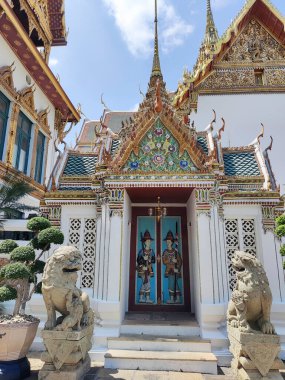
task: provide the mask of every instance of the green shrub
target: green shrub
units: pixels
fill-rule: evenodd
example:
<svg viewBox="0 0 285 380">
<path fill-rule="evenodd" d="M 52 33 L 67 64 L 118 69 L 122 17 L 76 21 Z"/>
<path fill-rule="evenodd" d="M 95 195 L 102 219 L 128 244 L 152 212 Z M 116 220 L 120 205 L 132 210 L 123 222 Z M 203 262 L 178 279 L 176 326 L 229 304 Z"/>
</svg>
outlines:
<svg viewBox="0 0 285 380">
<path fill-rule="evenodd" d="M 285 256 L 285 244 L 281 246 L 280 252 L 282 256 Z"/>
<path fill-rule="evenodd" d="M 16 248 L 15 248 L 11 254 L 11 260 L 15 261 L 19 261 L 22 262 L 31 261 L 35 260 L 35 252 L 33 248 L 29 246 L 24 246 Z"/>
<path fill-rule="evenodd" d="M 2 241 L 0 244 L 0 253 L 8 254 L 12 252 L 14 249 L 18 247 L 18 244 L 14 241 L 10 239 L 9 239 Z"/>
<path fill-rule="evenodd" d="M 0 302 L 8 301 L 13 300 L 16 298 L 17 298 L 17 290 L 12 287 L 8 285 L 0 287 Z"/>
<path fill-rule="evenodd" d="M 30 270 L 32 274 L 41 273 L 43 273 L 44 268 L 46 263 L 45 262 L 40 260 L 37 260 L 33 262 L 30 266 Z"/>
<path fill-rule="evenodd" d="M 18 263 L 11 263 L 4 266 L 0 271 L 0 278 L 3 270 L 4 273 L 4 277 L 7 279 L 27 279 L 29 278 L 31 274 L 28 268 L 25 264 L 17 262 Z"/>
<path fill-rule="evenodd" d="M 276 217 L 276 222 L 277 226 L 285 225 L 285 214 L 283 215 L 282 215 L 277 218 Z"/>
<path fill-rule="evenodd" d="M 27 224 L 27 228 L 32 231 L 36 232 L 41 231 L 52 226 L 49 220 L 43 217 L 33 217 Z"/>
<path fill-rule="evenodd" d="M 38 234 L 38 243 L 42 250 L 43 248 L 44 250 L 44 246 L 52 243 L 57 244 L 62 244 L 64 240 L 64 236 L 62 232 L 58 229 L 54 227 L 50 227 L 42 231 Z"/>
<path fill-rule="evenodd" d="M 285 225 L 279 225 L 276 229 L 275 231 L 276 235 L 280 238 L 284 236 L 285 236 Z"/>
</svg>

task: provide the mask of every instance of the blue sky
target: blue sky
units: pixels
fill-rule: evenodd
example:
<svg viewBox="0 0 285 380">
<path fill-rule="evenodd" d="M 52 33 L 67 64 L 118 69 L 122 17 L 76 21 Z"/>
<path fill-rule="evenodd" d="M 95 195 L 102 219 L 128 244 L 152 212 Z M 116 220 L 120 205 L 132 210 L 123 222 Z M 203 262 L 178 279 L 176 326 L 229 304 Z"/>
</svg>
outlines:
<svg viewBox="0 0 285 380">
<path fill-rule="evenodd" d="M 133 110 L 141 100 L 139 86 L 144 93 L 147 87 L 152 63 L 153 45 L 153 18 L 154 0 L 70 0 L 65 2 L 66 12 L 66 23 L 69 30 L 67 47 L 58 47 L 53 49 L 51 56 L 51 65 L 54 72 L 59 75 L 61 84 L 75 105 L 81 104 L 82 110 L 88 119 L 99 119 L 103 109 L 100 100 L 102 92 L 105 102 L 111 110 Z M 158 0 L 159 8 L 159 25 L 161 66 L 168 89 L 175 90 L 185 67 L 192 69 L 197 57 L 197 53 L 204 34 L 206 18 L 206 0 Z M 244 4 L 245 0 L 212 0 L 214 18 L 220 35 L 224 32 Z M 285 0 L 272 0 L 273 4 L 285 15 Z M 74 141 L 75 136 L 80 130 L 81 122 L 69 136 L 69 142 Z"/>
</svg>

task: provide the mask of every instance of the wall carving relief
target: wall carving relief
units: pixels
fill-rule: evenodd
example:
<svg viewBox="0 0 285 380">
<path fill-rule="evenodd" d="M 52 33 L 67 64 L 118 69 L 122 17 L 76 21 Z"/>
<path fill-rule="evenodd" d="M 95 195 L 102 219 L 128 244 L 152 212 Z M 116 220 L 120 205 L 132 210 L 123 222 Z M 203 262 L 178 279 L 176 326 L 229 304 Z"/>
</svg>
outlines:
<svg viewBox="0 0 285 380">
<path fill-rule="evenodd" d="M 259 62 L 273 61 L 284 60 L 285 56 L 285 50 L 263 27 L 255 20 L 251 20 L 247 27 L 243 31 L 229 50 L 223 57 L 222 62 L 228 62 L 235 63 L 240 62 L 244 63 Z"/>
</svg>

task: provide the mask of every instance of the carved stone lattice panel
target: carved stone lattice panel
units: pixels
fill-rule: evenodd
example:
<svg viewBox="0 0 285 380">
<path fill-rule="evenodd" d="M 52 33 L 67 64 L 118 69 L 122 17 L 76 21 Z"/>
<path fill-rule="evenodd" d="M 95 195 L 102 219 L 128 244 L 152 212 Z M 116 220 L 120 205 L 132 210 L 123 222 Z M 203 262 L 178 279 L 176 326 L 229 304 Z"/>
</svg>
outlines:
<svg viewBox="0 0 285 380">
<path fill-rule="evenodd" d="M 225 219 L 225 236 L 226 244 L 227 262 L 229 277 L 229 287 L 232 292 L 235 288 L 236 282 L 236 274 L 231 262 L 232 258 L 237 250 L 242 250 L 256 256 L 257 254 L 256 242 L 255 223 L 255 219 Z"/>
<path fill-rule="evenodd" d="M 241 219 L 242 227 L 243 246 L 243 250 L 255 256 L 256 256 L 256 240 L 255 227 L 255 223 L 254 219 Z"/>
<path fill-rule="evenodd" d="M 85 219 L 84 222 L 83 248 L 83 264 L 81 282 L 81 286 L 85 288 L 89 288 L 93 287 L 94 278 L 96 249 L 96 219 Z"/>
<path fill-rule="evenodd" d="M 69 244 L 74 246 L 78 249 L 80 249 L 80 239 L 81 223 L 81 219 L 70 219 L 69 236 Z"/>
<path fill-rule="evenodd" d="M 232 265 L 231 261 L 235 253 L 235 251 L 240 249 L 239 244 L 239 235 L 238 220 L 236 219 L 228 219 L 230 220 L 225 220 L 225 234 L 226 244 L 227 262 L 229 277 L 229 286 L 232 292 L 234 290 L 236 282 L 236 278 L 235 271 Z"/>
<path fill-rule="evenodd" d="M 96 219 L 92 218 L 76 218 L 70 219 L 69 236 L 69 244 L 74 246 L 79 249 L 82 253 L 81 287 L 84 288 L 92 288 L 94 283 L 95 264 L 96 242 Z"/>
</svg>

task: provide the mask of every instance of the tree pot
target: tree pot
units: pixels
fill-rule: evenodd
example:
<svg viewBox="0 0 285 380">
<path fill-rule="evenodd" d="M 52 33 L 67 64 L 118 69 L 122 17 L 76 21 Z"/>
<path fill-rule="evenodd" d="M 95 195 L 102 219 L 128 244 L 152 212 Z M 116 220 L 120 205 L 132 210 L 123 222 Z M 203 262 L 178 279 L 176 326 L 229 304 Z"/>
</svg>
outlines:
<svg viewBox="0 0 285 380">
<path fill-rule="evenodd" d="M 31 346 L 36 335 L 38 326 L 40 321 L 36 320 L 32 322 L 26 321 L 14 323 L 0 323 L 0 380 L 20 380 L 30 375 L 30 367 L 26 356 Z"/>
</svg>

